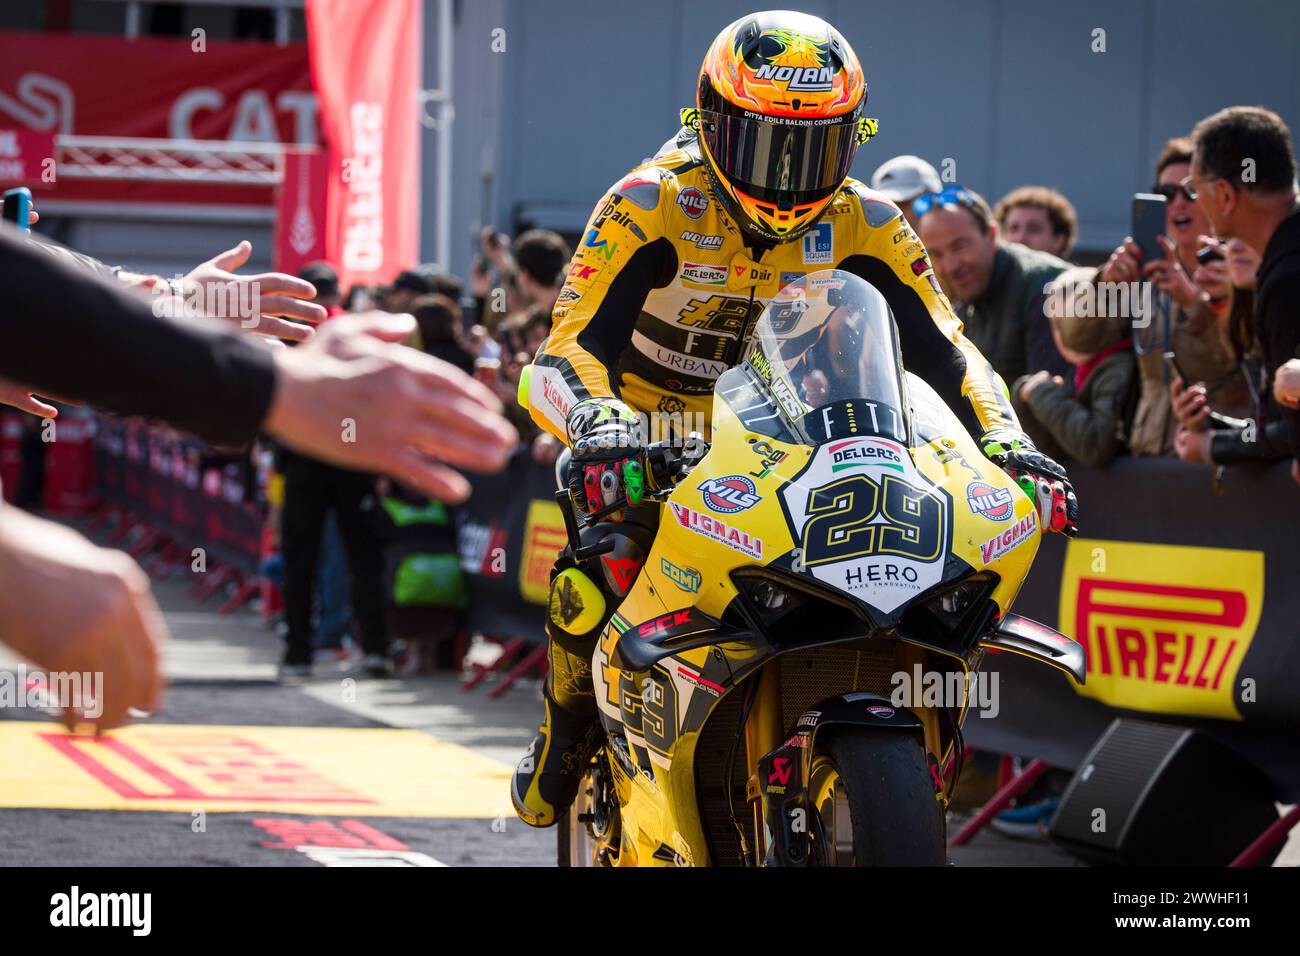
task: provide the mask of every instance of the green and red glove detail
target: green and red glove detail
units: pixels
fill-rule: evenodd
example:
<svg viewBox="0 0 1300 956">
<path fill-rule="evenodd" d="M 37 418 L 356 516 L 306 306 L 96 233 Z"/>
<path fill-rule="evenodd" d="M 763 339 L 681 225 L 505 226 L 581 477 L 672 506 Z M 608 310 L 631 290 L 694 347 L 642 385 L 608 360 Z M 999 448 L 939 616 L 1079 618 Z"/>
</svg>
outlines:
<svg viewBox="0 0 1300 956">
<path fill-rule="evenodd" d="M 1077 534 L 1078 502 L 1065 470 L 1055 461 L 1038 451 L 1028 437 L 1015 429 L 997 429 L 986 433 L 981 439 L 980 446 L 985 455 L 1013 478 L 1034 504 L 1038 512 L 1040 527 L 1043 532 L 1054 531 L 1072 537 Z"/>
<path fill-rule="evenodd" d="M 633 410 L 617 399 L 601 398 L 581 402 L 570 412 L 566 426 L 573 459 L 569 474 L 569 494 L 574 507 L 582 514 L 593 514 L 615 503 L 625 492 L 631 505 L 639 504 L 645 493 L 644 467 L 641 461 L 643 449 L 641 420 Z M 610 515 L 609 520 L 621 521 L 624 513 L 620 510 Z"/>
</svg>

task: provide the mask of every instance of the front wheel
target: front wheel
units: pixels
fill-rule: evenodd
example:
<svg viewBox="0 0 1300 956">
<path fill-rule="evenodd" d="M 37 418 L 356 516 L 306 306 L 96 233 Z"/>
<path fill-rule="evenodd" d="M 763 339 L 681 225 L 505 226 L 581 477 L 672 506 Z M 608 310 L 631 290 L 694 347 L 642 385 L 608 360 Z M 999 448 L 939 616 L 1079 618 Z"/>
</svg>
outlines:
<svg viewBox="0 0 1300 956">
<path fill-rule="evenodd" d="M 619 842 L 619 822 L 617 806 L 610 791 L 608 772 L 599 758 L 588 769 L 582 778 L 573 804 L 558 817 L 556 824 L 557 848 L 557 866 L 562 867 L 597 867 L 614 865 Z"/>
<path fill-rule="evenodd" d="M 919 742 L 907 732 L 856 727 L 829 728 L 824 745 L 820 739 L 811 766 L 809 785 L 813 863 L 822 866 L 940 866 L 947 860 L 942 803 L 937 800 L 925 754 Z"/>
</svg>

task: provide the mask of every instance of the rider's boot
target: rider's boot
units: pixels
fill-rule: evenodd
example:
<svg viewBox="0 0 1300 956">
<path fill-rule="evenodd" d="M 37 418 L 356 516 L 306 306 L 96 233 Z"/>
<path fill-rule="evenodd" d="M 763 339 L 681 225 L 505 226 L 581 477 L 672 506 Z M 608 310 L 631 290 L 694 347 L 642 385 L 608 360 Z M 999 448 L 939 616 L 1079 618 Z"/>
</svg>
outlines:
<svg viewBox="0 0 1300 956">
<path fill-rule="evenodd" d="M 512 802 L 519 817 L 531 827 L 549 827 L 573 803 L 585 768 L 599 743 L 599 727 L 592 687 L 589 661 L 570 654 L 552 641 L 548 649 L 550 670 L 543 693 L 545 706 L 544 721 L 515 770 L 512 786 Z"/>
<path fill-rule="evenodd" d="M 511 787 L 512 802 L 519 817 L 532 827 L 549 827 L 573 803 L 586 765 L 600 743 L 600 730 L 592 684 L 591 653 L 606 615 L 606 604 L 603 594 L 587 576 L 573 568 L 554 579 L 548 611 L 548 657 L 550 668 L 544 688 L 545 713 L 543 723 L 515 770 Z"/>
</svg>

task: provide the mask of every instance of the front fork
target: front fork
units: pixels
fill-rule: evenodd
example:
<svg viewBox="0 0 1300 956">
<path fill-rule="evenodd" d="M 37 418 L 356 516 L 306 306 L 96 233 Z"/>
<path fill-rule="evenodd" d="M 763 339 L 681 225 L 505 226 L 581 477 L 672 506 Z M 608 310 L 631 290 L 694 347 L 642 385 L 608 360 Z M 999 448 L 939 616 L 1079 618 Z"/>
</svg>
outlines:
<svg viewBox="0 0 1300 956">
<path fill-rule="evenodd" d="M 827 697 L 801 715 L 789 738 L 784 738 L 779 661 L 771 659 L 762 667 L 745 727 L 747 774 L 746 798 L 750 807 L 753 848 L 745 847 L 746 865 L 808 866 L 809 840 L 812 813 L 806 779 L 818 730 L 831 724 L 849 724 L 912 733 L 927 741 L 927 754 L 939 737 L 938 715 L 933 708 L 897 708 L 889 699 L 869 692 L 848 692 Z M 924 659 L 920 650 L 906 645 L 899 649 L 899 665 Z M 946 805 L 951 794 L 932 762 L 936 795 Z"/>
<path fill-rule="evenodd" d="M 764 795 L 794 784 L 796 793 L 803 782 L 797 779 L 801 768 L 788 763 L 772 766 L 775 751 L 781 743 L 783 731 L 779 664 L 774 660 L 763 666 L 757 678 L 758 682 L 745 726 L 746 760 L 746 796 L 751 812 L 751 830 L 754 840 L 753 855 L 749 863 L 768 859 L 773 837 L 769 824 L 770 806 Z"/>
</svg>

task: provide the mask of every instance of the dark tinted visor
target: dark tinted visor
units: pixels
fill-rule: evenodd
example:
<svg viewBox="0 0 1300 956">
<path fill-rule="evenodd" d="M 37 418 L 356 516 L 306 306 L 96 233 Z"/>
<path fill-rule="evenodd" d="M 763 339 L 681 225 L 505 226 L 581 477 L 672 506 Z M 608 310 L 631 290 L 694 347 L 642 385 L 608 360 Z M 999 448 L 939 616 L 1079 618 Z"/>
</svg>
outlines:
<svg viewBox="0 0 1300 956">
<path fill-rule="evenodd" d="M 710 152 L 730 182 L 743 192 L 763 202 L 799 205 L 820 201 L 835 191 L 847 176 L 856 148 L 857 113 L 823 121 L 821 125 L 796 125 L 700 111 L 701 133 Z"/>
</svg>

